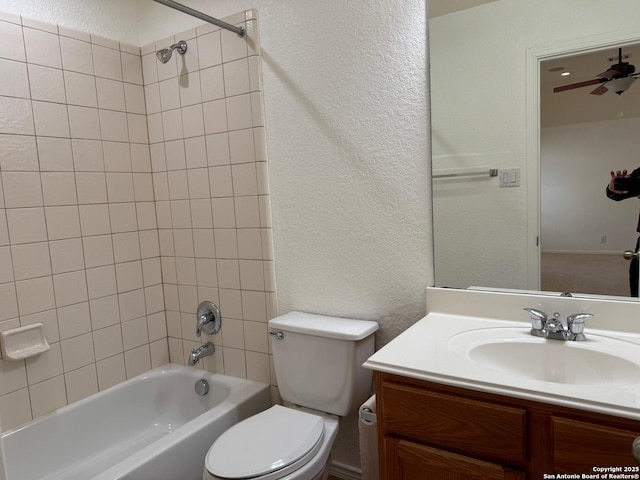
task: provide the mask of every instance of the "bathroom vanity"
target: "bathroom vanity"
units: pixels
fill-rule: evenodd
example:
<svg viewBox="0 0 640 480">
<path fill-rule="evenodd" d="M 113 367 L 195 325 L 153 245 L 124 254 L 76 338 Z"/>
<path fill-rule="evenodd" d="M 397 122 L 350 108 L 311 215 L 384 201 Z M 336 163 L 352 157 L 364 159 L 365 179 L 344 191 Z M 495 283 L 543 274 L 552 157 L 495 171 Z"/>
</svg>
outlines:
<svg viewBox="0 0 640 480">
<path fill-rule="evenodd" d="M 603 305 L 596 300 L 570 299 L 530 295 L 504 296 L 483 292 L 429 290 L 428 295 L 429 314 L 370 358 L 364 365 L 375 370 L 375 377 L 381 478 L 395 480 L 486 479 L 640 478 L 640 467 L 632 455 L 632 443 L 640 434 L 640 337 L 633 322 L 621 321 L 606 325 L 601 317 L 609 317 L 610 305 Z M 535 337 L 529 334 L 528 314 L 522 311 L 526 307 L 560 312 L 560 318 L 582 311 L 594 312 L 593 322 L 586 324 L 586 342 L 566 342 Z M 640 305 L 623 305 L 615 315 L 624 318 Z"/>
</svg>

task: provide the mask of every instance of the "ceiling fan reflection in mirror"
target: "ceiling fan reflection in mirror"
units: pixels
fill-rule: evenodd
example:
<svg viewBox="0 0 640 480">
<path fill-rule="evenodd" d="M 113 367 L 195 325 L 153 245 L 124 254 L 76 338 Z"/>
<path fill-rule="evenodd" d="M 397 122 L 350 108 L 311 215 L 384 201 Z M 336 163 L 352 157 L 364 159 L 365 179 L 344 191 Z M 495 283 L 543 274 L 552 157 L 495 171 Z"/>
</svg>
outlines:
<svg viewBox="0 0 640 480">
<path fill-rule="evenodd" d="M 608 91 L 610 91 L 620 95 L 625 91 L 633 84 L 640 72 L 635 73 L 635 66 L 627 62 L 622 62 L 622 48 L 618 48 L 618 63 L 611 65 L 608 70 L 597 75 L 599 78 L 557 87 L 554 88 L 554 93 L 599 84 L 599 86 L 589 93 L 595 95 L 602 95 Z"/>
</svg>

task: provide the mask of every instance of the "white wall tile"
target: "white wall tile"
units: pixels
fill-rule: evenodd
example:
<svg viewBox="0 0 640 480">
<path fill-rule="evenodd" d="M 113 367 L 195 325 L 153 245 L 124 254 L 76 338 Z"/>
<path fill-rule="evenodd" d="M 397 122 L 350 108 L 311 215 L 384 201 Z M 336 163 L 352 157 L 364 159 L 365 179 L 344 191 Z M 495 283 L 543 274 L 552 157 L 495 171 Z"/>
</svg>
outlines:
<svg viewBox="0 0 640 480">
<path fill-rule="evenodd" d="M 126 108 L 126 112 L 146 115 L 145 97 L 144 90 L 141 85 L 136 85 L 128 83 L 124 83 L 124 87 Z"/>
<path fill-rule="evenodd" d="M 235 130 L 249 128 L 253 127 L 253 117 L 251 105 L 251 98 L 249 94 L 245 94 L 226 98 L 226 110 L 229 130 Z"/>
<path fill-rule="evenodd" d="M 95 362 L 95 359 L 92 334 L 88 333 L 83 335 L 78 336 L 59 342 L 61 343 L 63 362 L 64 371 L 68 372 Z"/>
<path fill-rule="evenodd" d="M 67 114 L 67 107 L 58 103 L 40 102 L 33 102 L 33 116 L 36 128 L 36 134 L 48 137 L 69 137 L 69 118 Z"/>
<path fill-rule="evenodd" d="M 56 240 L 70 238 L 79 237 L 81 232 L 80 225 L 80 220 L 77 206 L 54 206 L 45 208 L 46 214 L 48 236 L 49 240 Z"/>
<path fill-rule="evenodd" d="M 22 26 L 2 21 L 0 21 L 0 36 L 3 40 L 3 45 L 2 52 L 0 52 L 0 57 L 25 62 L 26 60 L 22 30 Z"/>
<path fill-rule="evenodd" d="M 52 277 L 42 277 L 39 278 L 16 282 L 16 291 L 18 302 L 19 311 L 21 316 L 44 311 L 49 310 L 55 307 L 55 303 Z"/>
<path fill-rule="evenodd" d="M 92 364 L 73 371 L 69 372 L 64 375 L 68 402 L 71 403 L 75 402 L 98 392 L 98 385 L 96 367 Z"/>
<path fill-rule="evenodd" d="M 34 124 L 34 120 L 32 112 L 32 103 L 30 100 L 10 97 L 0 97 L 0 111 L 8 112 L 12 112 L 11 116 L 4 115 L 0 115 L 0 133 L 31 135 L 35 134 Z"/>
<path fill-rule="evenodd" d="M 223 64 L 225 90 L 226 96 L 233 96 L 250 92 L 250 82 L 248 61 L 246 57 L 235 61 L 233 61 Z"/>
<path fill-rule="evenodd" d="M 95 236 L 85 237 L 82 239 L 84 252 L 85 263 L 87 268 L 112 264 L 114 263 L 114 259 L 112 243 L 110 235 L 99 235 Z"/>
<path fill-rule="evenodd" d="M 132 83 L 139 85 L 143 85 L 143 77 L 142 64 L 140 55 L 121 52 L 122 72 L 124 82 Z"/>
<path fill-rule="evenodd" d="M 53 411 L 67 404 L 66 390 L 65 388 L 64 377 L 61 375 L 50 379 L 30 386 L 29 391 L 32 411 L 34 418 Z"/>
<path fill-rule="evenodd" d="M 26 369 L 24 361 L 17 361 L 17 362 L 5 360 L 0 360 L 0 396 L 26 387 L 28 383 L 27 378 Z"/>
<path fill-rule="evenodd" d="M 100 142 L 91 140 L 72 139 L 72 149 L 74 160 L 74 166 L 76 171 L 84 172 L 91 171 L 104 171 L 104 165 L 102 148 Z"/>
<path fill-rule="evenodd" d="M 0 284 L 10 282 L 14 280 L 14 279 L 11 250 L 9 246 L 0 247 Z"/>
<path fill-rule="evenodd" d="M 26 359 L 27 371 L 27 377 L 30 385 L 44 381 L 62 374 L 62 354 L 60 350 L 60 343 L 53 343 L 48 351 L 34 357 L 28 358 Z"/>
<path fill-rule="evenodd" d="M 32 419 L 31 410 L 31 406 L 28 389 L 26 388 L 1 396 L 0 397 L 0 422 L 4 431 L 14 428 Z"/>
<path fill-rule="evenodd" d="M 60 37 L 60 46 L 62 57 L 62 63 L 64 70 L 65 70 L 92 75 L 94 74 L 93 59 L 91 47 L 90 43 L 66 37 Z"/>
<path fill-rule="evenodd" d="M 57 309 L 58 321 L 61 341 L 69 338 L 91 332 L 91 323 L 90 319 L 89 306 L 88 301 L 60 308 Z"/>
<path fill-rule="evenodd" d="M 203 103 L 203 108 L 205 131 L 206 134 L 212 134 L 224 132 L 230 128 L 227 124 L 227 105 L 225 100 L 221 99 Z"/>
<path fill-rule="evenodd" d="M 99 389 L 102 391 L 125 380 L 126 380 L 126 375 L 124 359 L 124 355 L 120 354 L 97 362 L 96 367 L 98 375 L 98 379 Z"/>
<path fill-rule="evenodd" d="M 203 35 L 197 37 L 198 49 L 198 56 L 200 69 L 204 69 L 212 66 L 222 64 L 222 54 L 220 30 Z"/>
<path fill-rule="evenodd" d="M 95 76 L 122 81 L 122 67 L 119 51 L 104 47 L 99 45 L 93 44 L 92 47 Z"/>
<path fill-rule="evenodd" d="M 93 332 L 93 337 L 96 360 L 99 361 L 113 356 L 123 352 L 122 332 L 120 324 L 100 329 Z"/>
<path fill-rule="evenodd" d="M 71 142 L 69 139 L 46 137 L 38 137 L 37 141 L 40 169 L 41 172 L 52 171 L 59 171 L 72 172 L 74 169 Z"/>
<path fill-rule="evenodd" d="M 36 172 L 2 172 L 2 178 L 6 208 L 34 207 L 43 205 L 41 186 L 40 174 Z"/>
<path fill-rule="evenodd" d="M 113 325 L 116 325 L 120 323 L 120 319 L 118 299 L 116 295 L 109 296 L 90 300 L 90 308 L 92 325 L 93 331 Z"/>
<path fill-rule="evenodd" d="M 167 364 L 170 360 L 167 340 L 168 339 L 164 338 L 150 343 L 149 347 L 150 349 L 151 363 L 152 369 Z"/>
<path fill-rule="evenodd" d="M 36 137 L 32 136 L 14 135 L 8 135 L 0 134 L 0 170 L 5 171 L 38 171 L 38 152 L 36 146 Z"/>
<path fill-rule="evenodd" d="M 94 299 L 116 294 L 117 290 L 115 271 L 114 265 L 106 265 L 106 266 L 91 268 L 86 270 L 86 274 L 88 293 L 90 299 Z"/>
<path fill-rule="evenodd" d="M 21 62 L 10 60 L 0 58 L 0 95 L 6 96 L 26 98 L 30 98 L 29 83 L 26 64 Z M 35 93 L 39 93 L 37 89 Z"/>
<path fill-rule="evenodd" d="M 144 345 L 137 348 L 127 351 L 124 353 L 127 378 L 132 378 L 145 372 L 151 369 L 151 359 L 148 345 Z"/>
<path fill-rule="evenodd" d="M 104 156 L 105 172 L 131 172 L 132 170 L 131 158 L 129 144 L 125 142 L 120 142 L 104 141 L 102 144 Z"/>
<path fill-rule="evenodd" d="M 122 81 L 116 81 L 104 78 L 96 77 L 96 83 L 98 106 L 100 109 L 104 109 L 122 111 L 126 110 L 124 89 Z"/>
<path fill-rule="evenodd" d="M 129 142 L 126 117 L 126 113 L 107 110 L 99 110 L 100 126 L 102 138 L 103 140 L 107 140 L 119 142 Z"/>
<path fill-rule="evenodd" d="M 225 94 L 225 87 L 223 69 L 222 65 L 217 66 L 201 70 L 200 74 L 202 94 L 202 101 L 205 102 L 224 98 Z"/>
<path fill-rule="evenodd" d="M 68 104 L 97 108 L 97 95 L 95 77 L 81 73 L 77 73 L 64 70 L 64 78 L 66 97 Z"/>
<path fill-rule="evenodd" d="M 64 103 L 66 102 L 65 88 L 62 70 L 53 68 L 35 65 L 29 65 L 29 85 L 25 84 L 25 88 L 31 87 L 31 98 L 35 100 L 39 100 L 51 102 Z"/>
<path fill-rule="evenodd" d="M 92 108 L 69 105 L 68 109 L 69 120 L 71 135 L 72 138 L 77 139 L 100 140 L 101 138 L 100 121 L 98 114 L 98 109 Z"/>
<path fill-rule="evenodd" d="M 106 177 L 104 173 L 90 172 L 85 173 L 76 173 L 75 176 L 77 191 L 78 204 L 90 204 L 107 203 Z"/>
<path fill-rule="evenodd" d="M 55 241 L 49 242 L 49 248 L 51 259 L 52 270 L 54 274 L 74 271 L 79 270 L 83 270 L 85 266 L 83 255 L 82 239 L 78 238 L 72 239 Z"/>
<path fill-rule="evenodd" d="M 38 242 L 47 240 L 47 227 L 45 223 L 44 208 L 17 208 L 15 209 L 7 209 L 6 212 L 9 235 L 12 244 Z"/>
<path fill-rule="evenodd" d="M 79 205 L 80 223 L 83 236 L 100 235 L 111 233 L 109 214 L 109 209 L 107 205 Z"/>
<path fill-rule="evenodd" d="M 34 243 L 18 245 L 12 245 L 11 250 L 13 261 L 13 267 L 16 280 L 23 280 L 50 275 L 52 275 L 48 241 L 43 243 Z"/>
<path fill-rule="evenodd" d="M 60 43 L 57 35 L 47 32 L 24 27 L 23 32 L 27 61 L 31 63 L 58 68 L 62 68 Z"/>
<path fill-rule="evenodd" d="M 58 307 L 65 306 L 81 302 L 85 302 L 88 300 L 86 275 L 84 271 L 74 272 L 59 274 L 53 276 L 56 304 Z"/>
<path fill-rule="evenodd" d="M 78 202 L 76 191 L 76 184 L 74 172 L 41 172 L 42 192 L 45 206 L 62 205 L 76 205 Z"/>
</svg>

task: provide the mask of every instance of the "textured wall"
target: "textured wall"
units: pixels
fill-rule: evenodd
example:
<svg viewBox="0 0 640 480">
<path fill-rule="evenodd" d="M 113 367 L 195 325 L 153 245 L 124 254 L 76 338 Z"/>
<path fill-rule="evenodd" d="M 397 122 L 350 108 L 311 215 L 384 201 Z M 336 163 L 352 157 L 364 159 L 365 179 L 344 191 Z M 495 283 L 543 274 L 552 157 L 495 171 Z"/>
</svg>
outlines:
<svg viewBox="0 0 640 480">
<path fill-rule="evenodd" d="M 138 31 L 138 2 L 151 3 L 151 0 L 114 0 L 110 1 L 98 0 L 0 0 L 0 11 L 20 15 L 36 20 L 52 23 L 102 36 L 134 45 L 140 45 Z"/>
</svg>

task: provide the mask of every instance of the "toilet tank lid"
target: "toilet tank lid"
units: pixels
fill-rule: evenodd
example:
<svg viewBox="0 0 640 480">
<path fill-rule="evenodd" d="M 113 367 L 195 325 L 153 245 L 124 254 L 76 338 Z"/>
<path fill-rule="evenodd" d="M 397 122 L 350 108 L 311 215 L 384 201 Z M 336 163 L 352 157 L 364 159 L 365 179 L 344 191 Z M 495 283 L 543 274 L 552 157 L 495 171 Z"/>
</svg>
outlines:
<svg viewBox="0 0 640 480">
<path fill-rule="evenodd" d="M 365 338 L 374 333 L 379 327 L 378 323 L 374 321 L 359 320 L 327 316 L 295 311 L 274 318 L 269 321 L 269 327 L 272 329 L 344 340 L 360 340 Z"/>
</svg>

